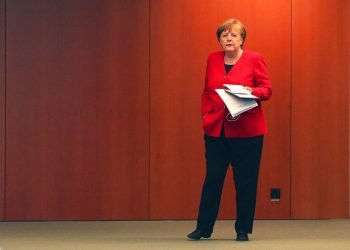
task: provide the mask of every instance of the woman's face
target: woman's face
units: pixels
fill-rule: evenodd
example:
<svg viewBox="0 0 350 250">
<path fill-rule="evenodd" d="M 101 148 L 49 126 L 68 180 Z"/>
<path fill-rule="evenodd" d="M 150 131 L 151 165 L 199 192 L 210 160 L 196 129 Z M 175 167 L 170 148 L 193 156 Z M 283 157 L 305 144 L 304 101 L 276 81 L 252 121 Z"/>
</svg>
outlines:
<svg viewBox="0 0 350 250">
<path fill-rule="evenodd" d="M 240 49 L 243 42 L 243 40 L 238 29 L 234 26 L 229 30 L 226 30 L 221 33 L 220 40 L 220 44 L 226 53 L 227 52 L 233 51 L 237 51 Z"/>
</svg>

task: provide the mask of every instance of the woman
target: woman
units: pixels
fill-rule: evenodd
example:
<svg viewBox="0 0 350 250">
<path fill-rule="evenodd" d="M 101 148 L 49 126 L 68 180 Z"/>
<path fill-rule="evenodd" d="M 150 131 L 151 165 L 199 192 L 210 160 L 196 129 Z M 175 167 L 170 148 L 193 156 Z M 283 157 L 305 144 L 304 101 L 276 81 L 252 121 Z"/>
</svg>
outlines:
<svg viewBox="0 0 350 250">
<path fill-rule="evenodd" d="M 236 241 L 249 241 L 248 234 L 252 233 L 256 201 L 256 196 L 260 162 L 263 144 L 263 137 L 267 132 L 266 124 L 261 106 L 261 102 L 269 99 L 272 94 L 268 73 L 263 58 L 257 53 L 242 49 L 247 35 L 244 25 L 240 21 L 233 19 L 229 19 L 219 26 L 217 30 L 217 38 L 223 50 L 209 55 L 207 63 L 204 91 L 202 95 L 202 112 L 206 155 L 206 176 L 202 191 L 196 230 L 189 234 L 188 238 L 195 240 L 202 238 L 209 238 L 213 230 L 219 208 L 223 184 L 229 164 L 233 167 L 236 196 L 237 219 L 235 223 Z M 215 89 L 223 88 L 223 84 L 239 84 L 259 98 L 258 106 L 236 117 L 231 117 L 227 109 Z"/>
</svg>

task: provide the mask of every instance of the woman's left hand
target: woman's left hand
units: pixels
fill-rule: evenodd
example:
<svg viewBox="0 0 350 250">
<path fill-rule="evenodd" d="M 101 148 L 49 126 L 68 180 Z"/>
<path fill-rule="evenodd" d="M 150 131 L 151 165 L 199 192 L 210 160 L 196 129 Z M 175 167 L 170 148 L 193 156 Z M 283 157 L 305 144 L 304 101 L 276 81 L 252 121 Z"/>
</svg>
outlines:
<svg viewBox="0 0 350 250">
<path fill-rule="evenodd" d="M 253 91 L 253 89 L 249 87 L 245 86 L 244 89 L 248 89 L 246 90 L 250 91 L 251 94 Z"/>
</svg>

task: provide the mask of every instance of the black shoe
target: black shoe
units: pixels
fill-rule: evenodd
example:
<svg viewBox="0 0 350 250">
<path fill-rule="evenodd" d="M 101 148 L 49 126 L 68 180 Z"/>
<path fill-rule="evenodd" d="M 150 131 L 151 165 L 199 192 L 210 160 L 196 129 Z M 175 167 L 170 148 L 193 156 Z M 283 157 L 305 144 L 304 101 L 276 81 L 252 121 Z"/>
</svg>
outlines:
<svg viewBox="0 0 350 250">
<path fill-rule="evenodd" d="M 244 232 L 240 232 L 238 233 L 237 234 L 236 241 L 248 241 L 249 239 L 248 234 Z"/>
<path fill-rule="evenodd" d="M 197 229 L 191 233 L 187 235 L 188 238 L 194 240 L 198 240 L 203 237 L 204 238 L 210 238 L 211 236 L 211 234 L 209 233 L 205 233 L 198 229 Z"/>
</svg>

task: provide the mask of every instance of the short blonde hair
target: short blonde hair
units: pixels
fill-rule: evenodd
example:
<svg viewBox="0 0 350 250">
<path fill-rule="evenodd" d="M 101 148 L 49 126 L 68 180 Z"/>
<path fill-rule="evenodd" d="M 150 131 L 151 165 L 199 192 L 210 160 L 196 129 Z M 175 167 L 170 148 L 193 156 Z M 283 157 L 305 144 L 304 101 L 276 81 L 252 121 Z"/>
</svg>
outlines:
<svg viewBox="0 0 350 250">
<path fill-rule="evenodd" d="M 241 47 L 243 47 L 246 38 L 247 32 L 246 34 L 246 30 L 242 22 L 236 19 L 229 19 L 225 21 L 220 25 L 218 27 L 216 33 L 218 41 L 220 41 L 220 39 L 221 35 L 224 31 L 229 30 L 234 26 L 238 27 L 239 31 L 243 41 Z"/>
</svg>

